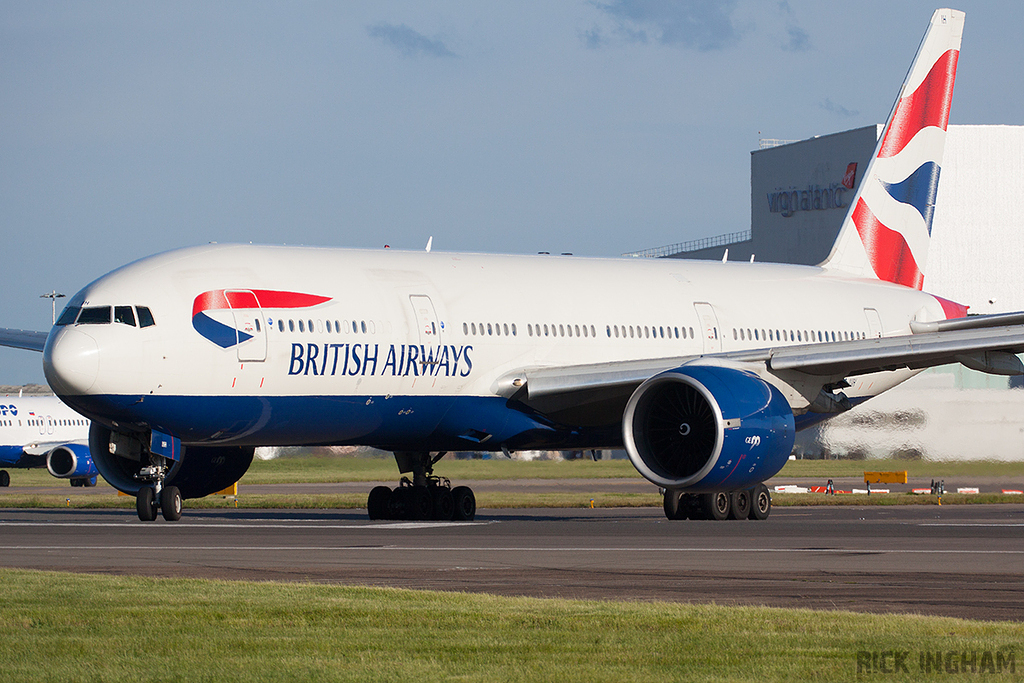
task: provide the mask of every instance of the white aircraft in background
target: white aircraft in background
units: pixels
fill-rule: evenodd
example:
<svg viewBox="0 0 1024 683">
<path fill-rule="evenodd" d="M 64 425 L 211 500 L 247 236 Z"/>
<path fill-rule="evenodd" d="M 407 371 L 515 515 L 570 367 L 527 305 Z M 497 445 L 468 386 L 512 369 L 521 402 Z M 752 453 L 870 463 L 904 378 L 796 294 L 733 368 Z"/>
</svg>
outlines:
<svg viewBox="0 0 1024 683">
<path fill-rule="evenodd" d="M 925 367 L 957 362 L 988 372 L 1020 374 L 1024 314 L 966 317 L 967 308 L 921 291 L 933 208 L 964 18 L 959 10 L 936 10 L 829 258 L 818 267 L 744 263 L 378 251 L 214 244 L 172 251 L 133 262 L 90 283 L 71 299 L 49 335 L 9 331 L 0 335 L 6 344 L 42 350 L 46 380 L 67 403 L 94 420 L 89 437 L 98 470 L 111 485 L 136 497 L 140 519 L 179 518 L 182 498 L 203 496 L 231 485 L 248 469 L 256 445 L 369 445 L 393 451 L 401 473 L 412 473 L 397 488 L 377 487 L 368 496 L 370 518 L 473 519 L 474 493 L 432 473 L 446 450 L 586 449 L 624 446 L 639 473 L 663 489 L 667 517 L 766 518 L 772 502 L 763 481 L 779 471 L 790 454 L 796 430 L 839 413 L 904 381 Z"/>
<path fill-rule="evenodd" d="M 72 410 L 55 396 L 32 396 L 28 397 L 0 396 L 0 467 L 19 468 L 32 468 L 45 467 L 54 477 L 70 479 L 71 486 L 95 486 L 98 472 L 91 457 L 88 445 L 90 421 Z M 0 470 L 0 487 L 10 486 L 10 476 L 6 470 Z"/>
</svg>

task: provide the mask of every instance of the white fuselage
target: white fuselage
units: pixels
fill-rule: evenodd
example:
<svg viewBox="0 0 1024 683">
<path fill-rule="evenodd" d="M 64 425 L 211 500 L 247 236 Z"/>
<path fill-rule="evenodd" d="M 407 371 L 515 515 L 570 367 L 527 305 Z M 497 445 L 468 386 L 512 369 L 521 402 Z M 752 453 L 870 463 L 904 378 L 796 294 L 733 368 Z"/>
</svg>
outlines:
<svg viewBox="0 0 1024 683">
<path fill-rule="evenodd" d="M 603 259 L 545 256 L 518 256 L 229 245 L 210 245 L 169 252 L 137 261 L 100 278 L 82 290 L 68 306 L 146 306 L 156 322 L 147 328 L 119 323 L 55 326 L 43 359 L 52 388 L 94 417 L 111 420 L 131 402 L 159 401 L 161 397 L 187 402 L 192 397 L 232 397 L 262 402 L 263 420 L 272 420 L 268 400 L 334 397 L 353 403 L 403 397 L 445 400 L 455 397 L 495 397 L 497 380 L 513 370 L 707 354 L 910 333 L 909 322 L 944 320 L 943 306 L 931 294 L 875 280 L 844 277 L 814 267 L 660 259 Z M 873 397 L 910 376 L 904 371 L 860 376 L 846 392 L 851 399 Z M 261 430 L 256 419 L 243 430 L 193 436 L 198 440 L 267 443 L 284 438 Z M 197 320 L 208 318 L 231 330 L 244 330 L 245 341 L 224 346 L 201 334 Z M 314 305 L 276 306 L 267 294 L 257 306 L 251 292 L 285 292 L 320 297 Z M 200 294 L 227 291 L 234 302 L 218 309 L 201 307 Z M 310 432 L 304 442 L 359 441 L 358 437 Z M 106 403 L 118 406 L 111 414 L 103 414 Z"/>
</svg>

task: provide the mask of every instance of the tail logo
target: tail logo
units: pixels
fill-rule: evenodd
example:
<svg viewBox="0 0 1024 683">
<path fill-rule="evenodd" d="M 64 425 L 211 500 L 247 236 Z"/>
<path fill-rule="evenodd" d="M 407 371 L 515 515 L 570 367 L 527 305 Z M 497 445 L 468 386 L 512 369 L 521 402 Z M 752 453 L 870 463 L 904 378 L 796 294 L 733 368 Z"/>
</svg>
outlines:
<svg viewBox="0 0 1024 683">
<path fill-rule="evenodd" d="M 874 272 L 881 279 L 922 290 L 924 275 L 908 239 L 916 232 L 920 243 L 918 251 L 924 255 L 930 235 L 940 170 L 939 162 L 929 159 L 916 166 L 910 174 L 895 182 L 885 182 L 883 175 L 895 174 L 930 153 L 928 129 L 946 131 L 959 50 L 947 50 L 932 66 L 927 75 L 914 92 L 898 101 L 876 156 L 877 160 L 892 160 L 891 164 L 878 164 L 876 175 L 881 187 L 896 203 L 913 207 L 920 217 L 921 225 L 910 224 L 896 206 L 878 201 L 880 215 L 893 217 L 888 226 L 861 195 L 852 216 Z"/>
<path fill-rule="evenodd" d="M 946 133 L 955 80 L 964 17 L 962 12 L 945 9 L 936 11 L 886 124 L 882 137 L 868 166 L 832 253 L 824 265 L 866 276 L 873 274 L 877 278 L 917 289 L 922 288 Z M 851 183 L 856 179 L 856 168 L 851 164 L 846 171 Z"/>
<path fill-rule="evenodd" d="M 220 289 L 208 291 L 198 295 L 193 302 L 192 323 L 194 328 L 201 336 L 223 348 L 229 348 L 249 340 L 261 332 L 260 313 L 263 309 L 289 309 L 310 308 L 329 301 L 330 297 L 301 293 L 271 290 Z M 239 317 L 236 312 L 246 314 Z"/>
<path fill-rule="evenodd" d="M 853 190 L 856 185 L 856 180 L 857 162 L 850 162 L 842 180 L 842 185 L 849 190 Z"/>
</svg>

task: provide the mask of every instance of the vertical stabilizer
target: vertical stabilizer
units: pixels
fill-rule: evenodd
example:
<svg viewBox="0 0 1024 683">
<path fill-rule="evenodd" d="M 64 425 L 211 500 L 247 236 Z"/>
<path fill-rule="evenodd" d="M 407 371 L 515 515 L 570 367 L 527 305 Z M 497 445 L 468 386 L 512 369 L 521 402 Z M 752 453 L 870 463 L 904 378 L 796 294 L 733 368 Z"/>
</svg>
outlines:
<svg viewBox="0 0 1024 683">
<path fill-rule="evenodd" d="M 828 269 L 889 281 L 918 289 L 922 288 L 939 176 L 965 15 L 955 9 L 938 9 L 934 14 L 906 78 L 829 257 L 821 265 Z"/>
</svg>

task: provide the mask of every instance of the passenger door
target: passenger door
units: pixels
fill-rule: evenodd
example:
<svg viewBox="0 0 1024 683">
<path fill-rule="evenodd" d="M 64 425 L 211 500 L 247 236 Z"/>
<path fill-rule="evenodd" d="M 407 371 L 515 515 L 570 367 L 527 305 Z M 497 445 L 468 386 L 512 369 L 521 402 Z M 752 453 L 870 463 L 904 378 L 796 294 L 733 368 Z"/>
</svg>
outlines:
<svg viewBox="0 0 1024 683">
<path fill-rule="evenodd" d="M 237 338 L 237 357 L 240 362 L 262 362 L 266 360 L 267 342 L 265 324 L 262 318 L 262 311 L 257 298 L 251 290 L 226 290 L 225 295 L 233 315 Z"/>
<path fill-rule="evenodd" d="M 701 327 L 702 332 L 704 353 L 716 353 L 722 351 L 722 345 L 717 316 L 711 304 L 704 302 L 695 302 L 694 306 L 697 312 Z"/>
</svg>

